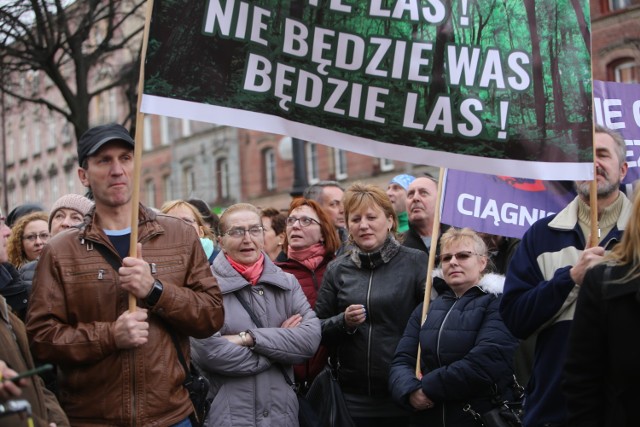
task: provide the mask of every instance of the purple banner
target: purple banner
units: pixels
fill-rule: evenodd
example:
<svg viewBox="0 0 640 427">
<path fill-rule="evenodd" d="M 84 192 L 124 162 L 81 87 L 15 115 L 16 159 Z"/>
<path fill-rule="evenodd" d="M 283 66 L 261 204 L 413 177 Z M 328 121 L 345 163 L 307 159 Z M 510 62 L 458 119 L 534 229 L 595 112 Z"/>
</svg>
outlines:
<svg viewBox="0 0 640 427">
<path fill-rule="evenodd" d="M 640 156 L 640 84 L 629 84 L 609 82 L 594 80 L 593 84 L 594 94 L 594 119 L 596 123 L 619 132 L 625 140 L 627 147 L 627 160 L 629 168 L 624 183 L 629 184 L 640 178 L 639 160 Z"/>
<path fill-rule="evenodd" d="M 572 181 L 547 181 L 496 176 L 452 170 L 447 170 L 443 194 L 441 223 L 460 227 L 469 227 L 477 231 L 503 236 L 520 238 L 529 227 L 537 220 L 560 211 L 575 197 Z"/>
</svg>

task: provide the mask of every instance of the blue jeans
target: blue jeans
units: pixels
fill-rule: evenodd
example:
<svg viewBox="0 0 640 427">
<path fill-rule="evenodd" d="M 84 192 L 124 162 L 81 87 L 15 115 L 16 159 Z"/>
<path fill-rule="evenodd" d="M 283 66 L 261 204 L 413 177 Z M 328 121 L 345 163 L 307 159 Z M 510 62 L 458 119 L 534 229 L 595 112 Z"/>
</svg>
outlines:
<svg viewBox="0 0 640 427">
<path fill-rule="evenodd" d="M 189 418 L 185 418 L 185 419 L 170 427 L 192 427 L 192 425 Z"/>
</svg>

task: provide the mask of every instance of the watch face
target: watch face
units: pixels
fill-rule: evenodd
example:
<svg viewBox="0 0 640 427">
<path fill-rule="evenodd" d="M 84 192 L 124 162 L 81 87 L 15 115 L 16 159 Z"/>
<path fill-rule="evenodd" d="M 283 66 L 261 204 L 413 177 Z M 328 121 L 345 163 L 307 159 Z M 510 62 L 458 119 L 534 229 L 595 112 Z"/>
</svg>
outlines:
<svg viewBox="0 0 640 427">
<path fill-rule="evenodd" d="M 160 281 L 156 279 L 153 285 L 153 286 L 152 290 L 150 294 L 146 299 L 146 304 L 150 306 L 154 306 L 158 301 L 160 297 L 163 290 L 163 286 L 161 282 Z"/>
</svg>

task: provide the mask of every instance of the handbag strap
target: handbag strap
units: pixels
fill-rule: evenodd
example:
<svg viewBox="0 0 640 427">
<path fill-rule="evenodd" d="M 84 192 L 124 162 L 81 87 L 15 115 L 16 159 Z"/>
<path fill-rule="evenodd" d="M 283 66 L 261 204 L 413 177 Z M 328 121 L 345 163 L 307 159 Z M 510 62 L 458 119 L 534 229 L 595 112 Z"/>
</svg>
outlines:
<svg viewBox="0 0 640 427">
<path fill-rule="evenodd" d="M 122 260 L 118 257 L 104 245 L 99 243 L 93 242 L 93 246 L 113 268 L 117 273 L 122 264 Z M 172 341 L 176 349 L 178 358 L 181 365 L 188 377 L 190 370 L 188 367 L 177 337 L 171 328 L 167 325 L 166 325 L 169 333 L 172 339 Z"/>
<path fill-rule="evenodd" d="M 259 320 L 251 308 L 249 304 L 245 299 L 240 293 L 240 291 L 233 292 L 240 303 L 249 315 L 254 324 L 259 328 L 262 328 L 263 326 L 262 322 Z M 277 363 L 278 368 L 280 369 L 284 377 L 287 384 L 295 389 L 295 384 L 290 378 L 287 373 L 283 365 L 279 363 Z"/>
<path fill-rule="evenodd" d="M 234 294 L 240 303 L 249 315 L 254 324 L 259 328 L 263 328 L 264 327 L 262 323 L 257 317 L 251 308 L 249 304 L 240 293 L 240 291 L 235 291 Z"/>
</svg>

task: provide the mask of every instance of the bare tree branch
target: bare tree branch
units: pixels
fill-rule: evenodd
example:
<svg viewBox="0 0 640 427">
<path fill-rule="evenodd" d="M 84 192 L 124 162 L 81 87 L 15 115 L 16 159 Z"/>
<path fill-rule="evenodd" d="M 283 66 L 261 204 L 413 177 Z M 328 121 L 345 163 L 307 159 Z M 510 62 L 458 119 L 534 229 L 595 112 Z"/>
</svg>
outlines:
<svg viewBox="0 0 640 427">
<path fill-rule="evenodd" d="M 145 0 L 87 0 L 75 1 L 53 0 L 10 0 L 0 3 L 0 63 L 3 68 L 4 77 L 0 83 L 0 91 L 20 102 L 41 105 L 64 116 L 73 126 L 77 138 L 89 127 L 89 109 L 92 99 L 106 92 L 122 86 L 124 92 L 130 91 L 131 84 L 135 87 L 135 73 L 103 72 L 110 67 L 131 69 L 130 65 L 117 58 L 119 52 L 126 50 L 125 61 L 139 61 L 140 40 L 143 29 Z M 30 73 L 40 73 L 48 79 L 48 85 L 60 94 L 61 103 L 56 103 L 56 97 L 44 92 L 44 83 L 39 90 L 24 91 L 24 77 Z M 129 109 L 135 111 L 135 102 L 129 102 Z"/>
</svg>

